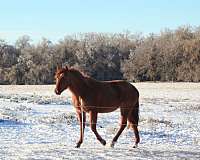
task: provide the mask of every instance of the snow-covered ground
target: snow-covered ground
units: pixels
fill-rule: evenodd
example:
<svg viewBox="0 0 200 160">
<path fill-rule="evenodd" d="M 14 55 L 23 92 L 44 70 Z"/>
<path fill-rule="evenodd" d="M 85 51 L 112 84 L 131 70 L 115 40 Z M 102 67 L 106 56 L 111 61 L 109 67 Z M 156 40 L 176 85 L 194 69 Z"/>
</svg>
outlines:
<svg viewBox="0 0 200 160">
<path fill-rule="evenodd" d="M 60 96 L 54 95 L 54 85 L 38 86 L 0 86 L 0 159 L 79 159 L 155 159 L 200 159 L 200 83 L 136 83 L 135 85 L 138 89 L 140 93 L 140 119 L 139 126 L 141 141 L 137 149 L 132 148 L 134 141 L 134 136 L 131 130 L 126 129 L 122 134 L 114 148 L 110 148 L 109 145 L 118 128 L 119 116 L 119 111 L 105 114 L 99 114 L 97 129 L 103 138 L 107 140 L 107 146 L 102 146 L 96 139 L 88 125 L 87 125 L 85 133 L 84 141 L 80 149 L 76 149 L 74 146 L 79 137 L 79 125 L 77 120 L 75 111 L 71 104 L 70 92 L 66 91 Z"/>
</svg>

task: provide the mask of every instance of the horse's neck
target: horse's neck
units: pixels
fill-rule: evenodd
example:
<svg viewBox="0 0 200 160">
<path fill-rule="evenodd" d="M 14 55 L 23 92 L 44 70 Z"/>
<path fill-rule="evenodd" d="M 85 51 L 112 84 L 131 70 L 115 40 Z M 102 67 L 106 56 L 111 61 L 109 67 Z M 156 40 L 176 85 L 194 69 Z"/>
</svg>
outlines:
<svg viewBox="0 0 200 160">
<path fill-rule="evenodd" d="M 73 80 L 70 87 L 69 88 L 72 93 L 77 96 L 82 98 L 83 99 L 84 99 L 88 92 L 88 87 L 84 79 L 81 79 L 77 80 Z"/>
</svg>

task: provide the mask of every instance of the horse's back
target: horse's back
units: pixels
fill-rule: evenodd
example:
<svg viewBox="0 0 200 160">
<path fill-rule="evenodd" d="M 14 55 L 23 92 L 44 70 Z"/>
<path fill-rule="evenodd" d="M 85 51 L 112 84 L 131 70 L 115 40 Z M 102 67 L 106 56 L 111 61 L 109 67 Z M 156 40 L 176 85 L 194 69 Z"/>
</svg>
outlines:
<svg viewBox="0 0 200 160">
<path fill-rule="evenodd" d="M 136 101 L 139 97 L 139 93 L 135 86 L 134 86 L 130 83 L 126 81 L 122 80 L 116 80 L 112 81 L 104 81 L 103 84 L 105 86 L 101 88 L 104 88 L 104 95 L 107 95 L 109 98 L 118 100 L 119 101 L 122 103 L 130 102 L 131 104 L 131 101 Z M 108 95 L 109 94 L 111 95 Z"/>
<path fill-rule="evenodd" d="M 135 86 L 130 83 L 126 81 L 120 80 L 122 81 L 114 81 L 113 84 L 114 88 L 118 88 L 119 93 L 120 91 L 121 97 L 125 100 L 123 101 L 130 100 L 131 100 L 139 98 L 139 92 Z"/>
</svg>

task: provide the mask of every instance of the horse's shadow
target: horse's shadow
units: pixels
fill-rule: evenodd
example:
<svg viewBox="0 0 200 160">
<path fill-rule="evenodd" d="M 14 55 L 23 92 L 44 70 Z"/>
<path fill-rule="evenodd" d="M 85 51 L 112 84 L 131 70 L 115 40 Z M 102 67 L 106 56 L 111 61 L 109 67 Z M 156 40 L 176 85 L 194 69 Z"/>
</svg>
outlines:
<svg viewBox="0 0 200 160">
<path fill-rule="evenodd" d="M 7 126 L 20 125 L 24 125 L 25 123 L 17 121 L 18 120 L 12 119 L 0 119 L 0 126 Z"/>
</svg>

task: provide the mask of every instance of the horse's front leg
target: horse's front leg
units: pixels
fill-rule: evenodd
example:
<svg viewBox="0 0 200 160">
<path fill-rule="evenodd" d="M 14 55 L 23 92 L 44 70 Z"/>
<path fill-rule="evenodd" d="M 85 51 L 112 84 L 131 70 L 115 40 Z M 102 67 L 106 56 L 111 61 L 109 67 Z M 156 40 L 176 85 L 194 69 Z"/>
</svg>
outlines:
<svg viewBox="0 0 200 160">
<path fill-rule="evenodd" d="M 80 138 L 78 142 L 77 143 L 76 148 L 79 148 L 83 142 L 84 132 L 85 126 L 86 116 L 85 112 L 81 111 L 80 107 L 79 109 L 78 107 L 76 110 L 79 122 L 80 126 Z"/>
<path fill-rule="evenodd" d="M 98 133 L 96 129 L 97 119 L 97 112 L 91 111 L 90 112 L 90 123 L 91 129 L 94 133 L 96 137 L 100 142 L 102 145 L 106 145 L 106 141 L 103 139 L 102 138 Z"/>
</svg>

